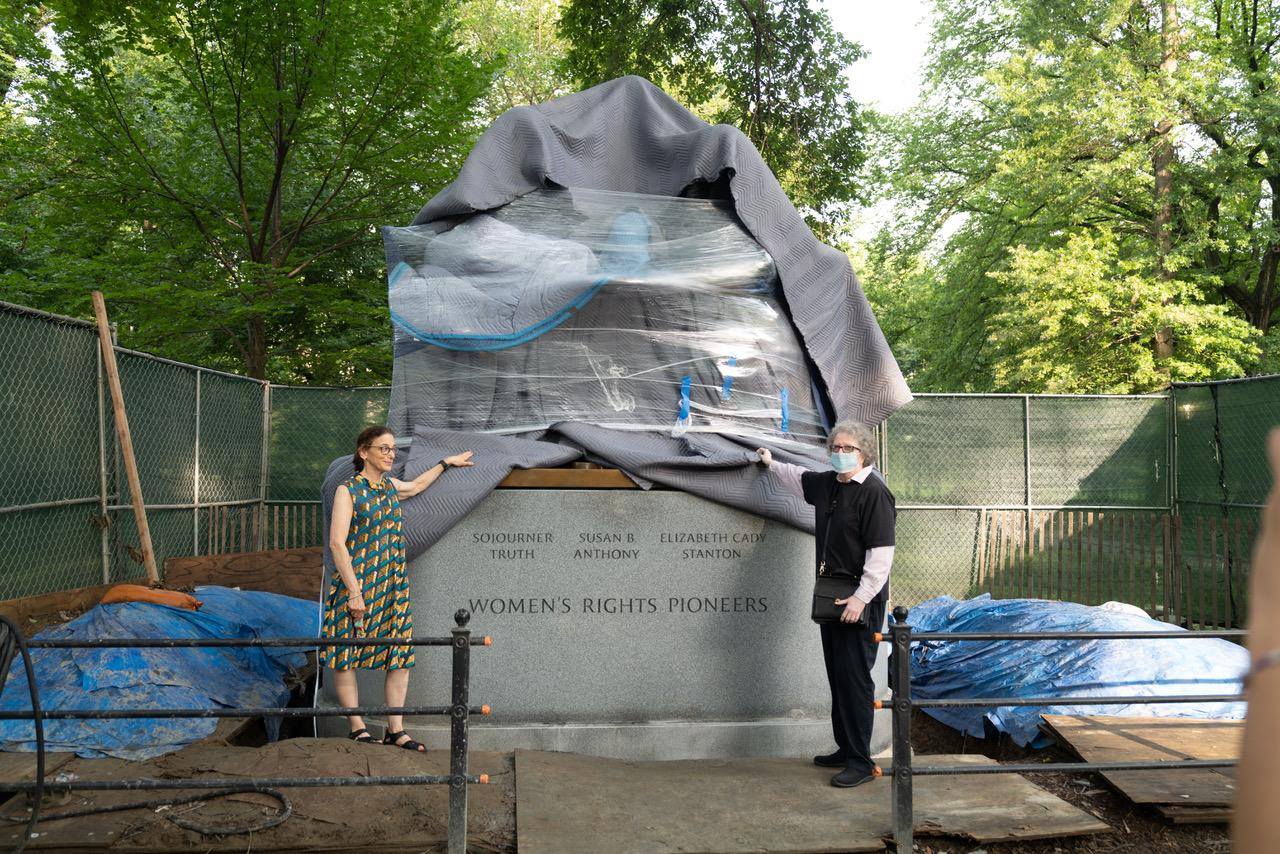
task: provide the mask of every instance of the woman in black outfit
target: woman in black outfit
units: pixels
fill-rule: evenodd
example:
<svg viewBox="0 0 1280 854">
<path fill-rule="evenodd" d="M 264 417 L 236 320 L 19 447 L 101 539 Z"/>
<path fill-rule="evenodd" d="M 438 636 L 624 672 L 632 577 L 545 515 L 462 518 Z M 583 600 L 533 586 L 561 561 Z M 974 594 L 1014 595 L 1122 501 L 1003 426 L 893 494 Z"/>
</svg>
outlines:
<svg viewBox="0 0 1280 854">
<path fill-rule="evenodd" d="M 832 729 L 837 748 L 833 753 L 813 757 L 816 765 L 842 769 L 830 779 L 835 787 L 853 787 L 873 779 L 875 766 L 870 757 L 874 694 L 872 671 L 879 647 L 872 635 L 883 627 L 888 597 L 888 579 L 894 553 L 896 510 L 894 497 L 874 465 L 876 458 L 874 432 L 863 426 L 843 421 L 835 426 L 827 438 L 832 471 L 812 472 L 798 466 L 774 461 L 769 449 L 759 448 L 761 463 L 815 508 L 816 562 L 825 562 L 825 574 L 848 579 L 849 595 L 835 602 L 845 607 L 838 622 L 820 624 L 823 652 L 832 699 Z"/>
</svg>

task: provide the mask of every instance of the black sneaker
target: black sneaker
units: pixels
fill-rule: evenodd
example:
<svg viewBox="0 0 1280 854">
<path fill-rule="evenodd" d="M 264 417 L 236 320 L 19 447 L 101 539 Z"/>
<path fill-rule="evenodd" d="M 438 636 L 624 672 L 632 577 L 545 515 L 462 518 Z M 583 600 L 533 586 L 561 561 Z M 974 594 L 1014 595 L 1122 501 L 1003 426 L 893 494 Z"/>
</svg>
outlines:
<svg viewBox="0 0 1280 854">
<path fill-rule="evenodd" d="M 842 788 L 850 788 L 858 786 L 871 781 L 875 779 L 874 775 L 861 770 L 847 768 L 831 778 L 831 785 Z"/>
<path fill-rule="evenodd" d="M 843 767 L 846 763 L 845 755 L 838 750 L 830 754 L 813 756 L 813 763 L 820 767 Z"/>
</svg>

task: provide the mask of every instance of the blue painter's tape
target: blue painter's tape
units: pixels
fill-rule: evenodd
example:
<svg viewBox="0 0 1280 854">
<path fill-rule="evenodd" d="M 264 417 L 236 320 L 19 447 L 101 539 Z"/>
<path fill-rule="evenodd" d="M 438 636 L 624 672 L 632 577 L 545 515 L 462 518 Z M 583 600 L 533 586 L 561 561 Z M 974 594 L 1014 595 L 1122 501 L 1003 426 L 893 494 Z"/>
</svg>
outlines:
<svg viewBox="0 0 1280 854">
<path fill-rule="evenodd" d="M 725 376 L 722 387 L 722 399 L 726 401 L 730 399 L 733 380 L 733 375 L 730 373 Z M 733 367 L 737 365 L 736 357 L 730 356 L 727 361 L 728 366 Z"/>
<path fill-rule="evenodd" d="M 681 378 L 680 395 L 680 402 L 678 414 L 678 420 L 685 421 L 689 419 L 691 406 L 690 396 L 691 390 L 691 376 L 687 375 Z"/>
<path fill-rule="evenodd" d="M 781 421 L 780 428 L 782 432 L 787 432 L 789 427 L 789 414 L 788 391 L 785 387 L 781 389 L 780 397 L 781 399 Z"/>
</svg>

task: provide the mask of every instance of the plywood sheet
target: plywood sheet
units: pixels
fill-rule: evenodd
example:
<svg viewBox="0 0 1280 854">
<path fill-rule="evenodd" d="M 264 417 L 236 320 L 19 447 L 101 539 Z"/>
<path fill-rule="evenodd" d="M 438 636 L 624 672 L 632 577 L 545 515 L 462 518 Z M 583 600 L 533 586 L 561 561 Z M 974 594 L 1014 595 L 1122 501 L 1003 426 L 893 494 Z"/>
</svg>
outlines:
<svg viewBox="0 0 1280 854">
<path fill-rule="evenodd" d="M 1198 719 L 1103 716 L 1071 716 L 1047 715 L 1043 718 L 1054 734 L 1086 761 L 1103 762 L 1196 759 L 1233 759 L 1238 757 L 1243 734 L 1243 722 Z M 1104 772 L 1103 776 L 1136 804 L 1227 807 L 1235 800 L 1235 782 L 1231 769 L 1171 769 Z"/>
</svg>

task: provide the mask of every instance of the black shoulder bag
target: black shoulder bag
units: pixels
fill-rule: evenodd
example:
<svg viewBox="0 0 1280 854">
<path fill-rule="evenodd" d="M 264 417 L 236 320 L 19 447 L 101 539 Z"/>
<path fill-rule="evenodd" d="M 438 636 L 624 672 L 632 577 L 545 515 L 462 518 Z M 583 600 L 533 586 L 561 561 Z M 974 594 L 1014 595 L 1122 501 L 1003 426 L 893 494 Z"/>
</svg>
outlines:
<svg viewBox="0 0 1280 854">
<path fill-rule="evenodd" d="M 824 534 L 823 552 L 817 567 L 812 603 L 811 618 L 816 623 L 838 623 L 845 606 L 835 604 L 835 600 L 847 598 L 853 591 L 848 577 L 827 574 L 826 559 L 829 548 L 831 523 L 834 517 L 837 499 L 834 495 L 828 510 L 828 518 Z M 865 621 L 860 617 L 857 622 L 845 624 L 851 626 L 866 627 Z"/>
</svg>

